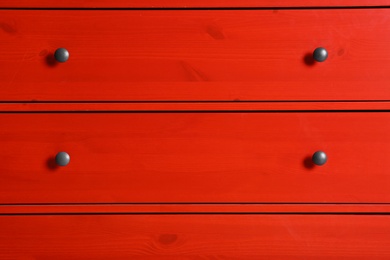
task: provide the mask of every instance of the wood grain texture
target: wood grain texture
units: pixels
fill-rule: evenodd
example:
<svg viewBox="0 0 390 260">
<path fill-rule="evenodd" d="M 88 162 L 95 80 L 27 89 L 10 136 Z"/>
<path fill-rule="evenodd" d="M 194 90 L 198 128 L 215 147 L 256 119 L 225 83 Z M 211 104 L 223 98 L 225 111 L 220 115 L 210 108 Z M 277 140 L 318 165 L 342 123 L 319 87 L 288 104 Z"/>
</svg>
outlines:
<svg viewBox="0 0 390 260">
<path fill-rule="evenodd" d="M 77 0 L 64 0 L 60 1 L 50 0 L 0 0 L 0 7 L 11 7 L 15 8 L 26 7 L 57 7 L 62 8 L 66 7 L 81 8 L 102 8 L 106 7 L 117 8 L 141 8 L 178 7 L 182 8 L 201 7 L 313 7 L 344 6 L 390 6 L 390 0 L 307 0 L 280 0 L 276 1 L 272 0 L 199 0 L 195 1 L 191 0 L 113 0 L 109 1 L 103 0 L 85 0 L 81 1 Z"/>
<path fill-rule="evenodd" d="M 179 112 L 216 111 L 236 112 L 239 111 L 244 112 L 295 111 L 363 111 L 390 111 L 390 101 L 364 102 L 353 101 L 355 102 L 122 102 L 118 103 L 110 102 L 97 102 L 79 103 L 75 102 L 53 103 L 40 103 L 36 102 L 26 103 L 0 103 L 0 113 L 16 112 L 20 113 L 39 112 L 138 112 L 142 111 L 157 112 L 171 112 L 175 111 Z"/>
<path fill-rule="evenodd" d="M 390 100 L 390 75 L 387 69 L 390 65 L 390 53 L 388 49 L 390 42 L 390 9 L 343 9 L 339 10 L 243 10 L 129 11 L 54 11 L 0 10 L 0 99 L 4 101 L 20 101 L 73 100 L 82 101 L 185 100 Z M 312 63 L 310 55 L 319 45 L 329 50 L 329 59 L 322 63 Z M 54 50 L 60 47 L 68 48 L 71 58 L 64 64 L 55 63 L 52 57 Z"/>
<path fill-rule="evenodd" d="M 289 216 L 283 215 L 168 215 L 161 216 L 151 215 L 132 216 L 124 215 L 104 215 L 80 216 L 0 216 L 0 258 L 5 259 L 170 259 L 365 259 L 388 259 L 390 255 L 388 244 L 390 239 L 390 216 L 368 216 L 318 215 L 314 216 L 294 215 Z"/>
<path fill-rule="evenodd" d="M 388 190 L 390 179 L 387 162 L 390 152 L 390 113 L 366 113 L 289 113 L 78 113 L 0 114 L 0 193 L 1 203 L 150 202 L 376 202 L 390 203 Z M 330 159 L 323 167 L 313 166 L 310 162 L 311 155 L 318 150 L 324 150 Z M 60 151 L 69 152 L 72 162 L 66 167 L 56 167 L 52 158 Z"/>
</svg>

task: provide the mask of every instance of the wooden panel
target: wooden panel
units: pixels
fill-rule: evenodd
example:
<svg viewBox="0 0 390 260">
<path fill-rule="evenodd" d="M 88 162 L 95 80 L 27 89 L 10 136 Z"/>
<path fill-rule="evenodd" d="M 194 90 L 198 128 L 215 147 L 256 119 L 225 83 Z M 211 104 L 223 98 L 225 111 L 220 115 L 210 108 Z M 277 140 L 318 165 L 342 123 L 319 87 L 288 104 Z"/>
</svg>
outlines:
<svg viewBox="0 0 390 260">
<path fill-rule="evenodd" d="M 0 114 L 0 193 L 1 203 L 148 202 L 390 202 L 389 186 L 390 182 L 387 159 L 390 155 L 390 113 L 365 113 L 118 113 L 78 113 Z M 318 150 L 325 150 L 330 160 L 323 166 L 313 166 L 310 162 L 311 155 Z M 66 167 L 55 167 L 53 157 L 60 151 L 69 152 L 72 162 Z"/>
<path fill-rule="evenodd" d="M 160 7 L 180 7 L 184 8 L 191 7 L 280 7 L 325 6 L 381 6 L 390 5 L 390 0 L 305 0 L 280 0 L 276 1 L 272 0 L 196 0 L 198 1 L 190 0 L 114 0 L 109 1 L 105 0 L 85 0 L 81 1 L 77 0 L 64 0 L 60 1 L 50 0 L 0 0 L 0 7 L 84 7 L 88 8 L 105 7 L 125 7 L 129 8 L 133 7 L 137 8 Z"/>
<path fill-rule="evenodd" d="M 231 101 L 244 100 L 390 100 L 390 75 L 387 69 L 390 65 L 390 53 L 388 49 L 390 42 L 390 9 L 343 9 L 339 10 L 254 10 L 122 11 L 26 11 L 0 10 L 0 99 L 10 101 L 79 100 L 114 100 L 118 101 L 131 100 L 227 100 Z M 329 50 L 329 59 L 323 63 L 311 63 L 310 54 L 319 45 Z M 59 47 L 67 47 L 70 52 L 70 60 L 63 64 L 53 63 L 53 51 Z"/>
<path fill-rule="evenodd" d="M 76 216 L 0 216 L 0 258 L 5 259 L 147 259 L 155 258 L 168 259 L 175 257 L 182 259 L 293 259 L 389 259 L 390 249 L 388 245 L 390 238 L 390 216 L 298 215 L 168 215 L 140 215 L 136 216 L 120 215 L 103 215 L 87 216 L 80 215 Z"/>
</svg>

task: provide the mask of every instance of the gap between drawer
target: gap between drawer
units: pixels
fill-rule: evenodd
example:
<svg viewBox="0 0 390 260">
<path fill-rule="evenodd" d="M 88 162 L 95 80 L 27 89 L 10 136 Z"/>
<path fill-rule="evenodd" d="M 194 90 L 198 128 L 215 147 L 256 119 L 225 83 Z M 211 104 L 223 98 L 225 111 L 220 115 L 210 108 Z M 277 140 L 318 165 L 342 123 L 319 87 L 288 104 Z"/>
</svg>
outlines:
<svg viewBox="0 0 390 260">
<path fill-rule="evenodd" d="M 294 204 L 230 204 L 227 203 L 223 204 L 194 204 L 175 203 L 169 204 L 132 204 L 127 204 L 6 204 L 0 205 L 0 215 L 35 215 L 50 214 L 48 215 L 63 214 L 344 214 L 390 214 L 390 204 L 386 203 L 342 204 L 344 203 L 320 204 L 302 204 L 298 203 Z"/>
<path fill-rule="evenodd" d="M 373 101 L 371 102 L 363 101 L 321 102 L 300 102 L 294 101 L 282 102 L 269 101 L 265 102 L 90 102 L 86 103 L 72 102 L 43 102 L 37 103 L 33 102 L 27 103 L 18 103 L 0 102 L 0 113 L 37 112 L 152 112 L 156 111 L 167 112 L 174 112 L 178 111 L 183 112 L 216 112 L 220 111 L 237 112 L 260 112 L 264 111 L 273 112 L 281 112 L 290 111 L 294 112 L 309 111 L 333 111 L 337 112 L 346 111 L 390 111 L 390 101 Z"/>
</svg>

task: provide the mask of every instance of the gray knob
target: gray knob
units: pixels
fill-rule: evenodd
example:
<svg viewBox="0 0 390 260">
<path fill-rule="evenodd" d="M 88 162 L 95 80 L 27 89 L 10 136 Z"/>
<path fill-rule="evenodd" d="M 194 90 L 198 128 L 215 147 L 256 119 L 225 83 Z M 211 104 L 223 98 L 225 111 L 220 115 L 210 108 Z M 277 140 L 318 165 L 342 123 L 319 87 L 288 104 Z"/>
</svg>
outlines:
<svg viewBox="0 0 390 260">
<path fill-rule="evenodd" d="M 70 161 L 70 157 L 68 153 L 64 152 L 60 152 L 56 155 L 55 160 L 58 166 L 64 166 L 68 165 Z"/>
<path fill-rule="evenodd" d="M 321 151 L 317 151 L 313 154 L 312 159 L 313 163 L 320 166 L 325 164 L 327 161 L 327 156 L 325 152 Z"/>
<path fill-rule="evenodd" d="M 314 49 L 313 56 L 314 60 L 318 62 L 322 62 L 326 60 L 328 56 L 328 53 L 326 49 L 322 47 L 321 47 Z"/>
<path fill-rule="evenodd" d="M 59 48 L 55 51 L 54 55 L 55 59 L 59 62 L 66 62 L 69 58 L 69 53 L 67 49 L 63 48 Z"/>
</svg>

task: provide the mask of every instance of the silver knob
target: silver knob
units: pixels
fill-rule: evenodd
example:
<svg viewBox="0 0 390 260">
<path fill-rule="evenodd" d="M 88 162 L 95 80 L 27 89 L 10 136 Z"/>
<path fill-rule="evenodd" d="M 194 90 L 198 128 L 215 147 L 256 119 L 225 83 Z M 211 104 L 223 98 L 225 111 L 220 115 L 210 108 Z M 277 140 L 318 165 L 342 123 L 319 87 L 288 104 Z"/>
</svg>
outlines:
<svg viewBox="0 0 390 260">
<path fill-rule="evenodd" d="M 70 161 L 70 157 L 68 153 L 64 152 L 60 152 L 56 155 L 55 160 L 58 166 L 64 166 L 68 165 Z"/>
<path fill-rule="evenodd" d="M 69 58 L 69 53 L 67 49 L 63 48 L 59 48 L 55 51 L 54 55 L 55 59 L 59 62 L 66 62 Z"/>
<path fill-rule="evenodd" d="M 316 48 L 313 53 L 313 57 L 315 61 L 320 62 L 324 62 L 328 57 L 328 53 L 326 49 L 322 47 L 318 47 L 320 48 Z"/>
<path fill-rule="evenodd" d="M 317 151 L 313 154 L 312 159 L 313 163 L 320 166 L 324 165 L 327 161 L 327 156 L 325 152 L 321 151 Z"/>
</svg>

